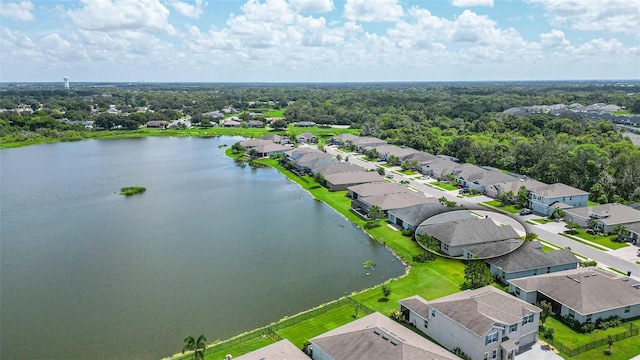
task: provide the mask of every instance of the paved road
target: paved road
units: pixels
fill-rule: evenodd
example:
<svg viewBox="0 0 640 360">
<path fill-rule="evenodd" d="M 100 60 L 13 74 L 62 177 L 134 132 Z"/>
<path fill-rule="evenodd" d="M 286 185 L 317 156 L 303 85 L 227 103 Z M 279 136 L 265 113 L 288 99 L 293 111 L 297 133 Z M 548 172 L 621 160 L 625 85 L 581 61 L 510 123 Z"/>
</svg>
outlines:
<svg viewBox="0 0 640 360">
<path fill-rule="evenodd" d="M 529 232 L 534 232 L 543 240 L 562 248 L 569 247 L 574 252 L 590 259 L 597 261 L 600 266 L 611 267 L 624 272 L 631 272 L 634 279 L 640 280 L 640 265 L 636 264 L 633 255 L 626 257 L 634 261 L 625 260 L 624 256 L 620 256 L 619 251 L 603 251 L 557 234 L 566 230 L 563 222 L 540 225 L 532 225 L 525 222 L 525 220 L 538 217 L 534 215 L 522 216 L 515 214 L 506 214 L 506 216 L 518 222 Z M 487 210 L 483 207 L 477 203 L 494 200 L 484 196 L 458 198 L 457 191 L 441 191 L 426 185 L 430 180 L 417 179 L 393 172 L 394 181 L 408 180 L 412 188 L 422 192 L 427 196 L 431 196 L 439 198 L 443 196 L 471 210 Z M 349 162 L 367 169 L 375 169 L 379 164 L 361 160 L 362 155 L 350 153 L 348 154 L 338 151 L 335 147 L 325 146 L 328 154 L 336 155 L 340 154 L 344 160 L 347 156 Z M 504 222 L 505 215 L 499 214 L 501 216 L 490 216 L 497 221 Z M 630 245 L 632 248 L 625 250 L 630 253 L 637 251 L 638 246 Z M 393 169 L 384 169 L 388 173 Z"/>
</svg>

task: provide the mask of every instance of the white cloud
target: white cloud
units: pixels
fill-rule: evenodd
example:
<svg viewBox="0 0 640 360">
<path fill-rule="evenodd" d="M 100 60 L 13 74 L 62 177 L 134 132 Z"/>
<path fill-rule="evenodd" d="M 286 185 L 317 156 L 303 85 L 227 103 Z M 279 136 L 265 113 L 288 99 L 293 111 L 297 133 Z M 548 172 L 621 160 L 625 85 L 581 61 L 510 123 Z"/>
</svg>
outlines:
<svg viewBox="0 0 640 360">
<path fill-rule="evenodd" d="M 299 12 L 304 13 L 321 13 L 333 11 L 335 8 L 333 0 L 290 0 L 291 6 Z"/>
<path fill-rule="evenodd" d="M 10 2 L 2 1 L 0 4 L 0 17 L 8 19 L 23 21 L 32 21 L 35 19 L 33 13 L 33 4 L 29 1 L 14 2 Z"/>
<path fill-rule="evenodd" d="M 548 33 L 544 33 L 540 34 L 541 44 L 543 48 L 551 48 L 564 47 L 570 45 L 569 41 L 565 39 L 565 34 L 561 31 L 555 29 Z"/>
<path fill-rule="evenodd" d="M 547 16 L 551 18 L 551 23 L 557 26 L 566 24 L 570 24 L 571 28 L 576 30 L 591 31 L 605 31 L 619 33 L 631 34 L 640 37 L 640 0 L 599 0 L 595 1 L 557 0 L 527 0 L 528 2 L 543 5 Z"/>
<path fill-rule="evenodd" d="M 150 32 L 161 31 L 171 34 L 175 33 L 174 28 L 168 23 L 169 11 L 166 7 L 157 0 L 81 0 L 82 8 L 75 10 L 70 10 L 67 12 L 76 26 L 81 29 L 85 30 L 100 31 L 129 31 L 129 30 Z"/>
<path fill-rule="evenodd" d="M 393 22 L 398 20 L 403 17 L 404 12 L 402 6 L 398 4 L 398 0 L 346 0 L 344 14 L 347 19 L 355 21 L 376 22 Z"/>
<path fill-rule="evenodd" d="M 179 13 L 184 16 L 185 16 L 197 19 L 203 14 L 204 8 L 207 4 L 207 2 L 202 0 L 197 0 L 192 4 L 186 2 L 175 0 L 171 0 L 167 3 Z"/>
<path fill-rule="evenodd" d="M 458 7 L 469 7 L 482 6 L 486 6 L 493 7 L 494 3 L 493 0 L 452 0 L 452 5 Z"/>
</svg>

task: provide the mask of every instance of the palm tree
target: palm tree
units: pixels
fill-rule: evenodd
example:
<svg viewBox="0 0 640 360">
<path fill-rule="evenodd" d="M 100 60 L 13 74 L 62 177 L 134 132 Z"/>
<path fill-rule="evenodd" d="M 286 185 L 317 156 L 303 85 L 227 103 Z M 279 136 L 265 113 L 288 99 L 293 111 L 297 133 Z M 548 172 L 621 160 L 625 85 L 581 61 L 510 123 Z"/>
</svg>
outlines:
<svg viewBox="0 0 640 360">
<path fill-rule="evenodd" d="M 189 335 L 185 337 L 184 342 L 186 343 L 182 349 L 182 353 L 185 353 L 187 351 L 194 351 L 193 355 L 193 359 L 198 360 L 204 360 L 204 354 L 206 347 L 206 342 L 207 340 L 203 333 L 201 334 L 196 341 L 193 336 Z"/>
<path fill-rule="evenodd" d="M 531 232 L 527 232 L 524 239 L 526 241 L 533 241 L 538 239 L 540 237 L 535 233 Z"/>
</svg>

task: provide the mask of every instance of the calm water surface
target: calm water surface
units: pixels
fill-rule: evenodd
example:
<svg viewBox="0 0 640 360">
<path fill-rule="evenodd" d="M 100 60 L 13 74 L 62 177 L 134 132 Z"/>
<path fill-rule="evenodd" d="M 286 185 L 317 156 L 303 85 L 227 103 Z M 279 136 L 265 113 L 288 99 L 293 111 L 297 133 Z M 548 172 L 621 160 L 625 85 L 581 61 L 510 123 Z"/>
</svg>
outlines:
<svg viewBox="0 0 640 360">
<path fill-rule="evenodd" d="M 385 248 L 369 238 L 326 205 L 312 199 L 310 195 L 272 169 L 241 168 L 225 156 L 219 144 L 233 145 L 239 138 L 224 137 L 215 139 L 177 138 L 123 139 L 54 144 L 0 150 L 0 359 L 155 359 L 181 351 L 184 335 L 205 333 L 210 341 L 244 332 L 403 273 L 405 268 Z M 128 198 L 118 195 L 120 186 L 146 186 L 146 193 Z M 361 264 L 370 259 L 379 265 L 369 276 Z"/>
</svg>

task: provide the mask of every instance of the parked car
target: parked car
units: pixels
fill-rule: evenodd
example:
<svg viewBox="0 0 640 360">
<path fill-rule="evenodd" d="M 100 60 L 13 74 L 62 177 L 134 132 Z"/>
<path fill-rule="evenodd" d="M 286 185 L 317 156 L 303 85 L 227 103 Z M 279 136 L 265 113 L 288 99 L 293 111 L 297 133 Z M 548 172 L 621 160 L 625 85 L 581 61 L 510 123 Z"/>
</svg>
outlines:
<svg viewBox="0 0 640 360">
<path fill-rule="evenodd" d="M 464 194 L 469 193 L 470 189 L 468 188 L 462 188 L 459 190 L 459 194 Z"/>
<path fill-rule="evenodd" d="M 525 207 L 525 209 L 521 209 L 521 212 L 520 210 L 519 215 L 523 216 L 526 215 L 532 214 L 532 211 L 530 209 L 526 209 Z"/>
</svg>

